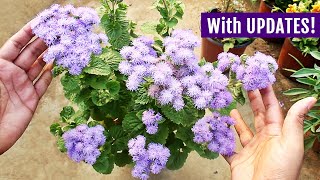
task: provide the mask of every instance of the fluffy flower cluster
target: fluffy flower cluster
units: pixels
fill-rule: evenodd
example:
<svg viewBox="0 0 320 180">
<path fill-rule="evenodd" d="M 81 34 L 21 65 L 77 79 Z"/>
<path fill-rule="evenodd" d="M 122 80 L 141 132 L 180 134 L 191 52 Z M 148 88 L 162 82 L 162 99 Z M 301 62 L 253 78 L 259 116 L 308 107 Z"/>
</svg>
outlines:
<svg viewBox="0 0 320 180">
<path fill-rule="evenodd" d="M 158 122 L 161 121 L 162 117 L 160 113 L 155 113 L 155 111 L 151 109 L 148 110 L 143 112 L 142 117 L 142 121 L 146 126 L 147 133 L 152 134 L 156 134 L 158 131 Z"/>
<path fill-rule="evenodd" d="M 194 52 L 194 48 L 199 46 L 200 43 L 198 39 L 191 31 L 185 30 L 175 30 L 170 37 L 166 37 L 164 41 L 165 53 L 158 57 L 152 46 L 154 41 L 145 37 L 141 37 L 133 41 L 133 46 L 123 48 L 120 53 L 125 60 L 120 63 L 119 68 L 120 72 L 128 76 L 127 84 L 127 88 L 133 91 L 137 90 L 142 83 L 147 79 L 152 79 L 153 83 L 149 88 L 148 92 L 149 96 L 153 97 L 162 105 L 166 105 L 170 104 L 178 111 L 182 109 L 185 105 L 183 98 L 184 95 L 191 97 L 195 106 L 199 109 L 203 109 L 208 107 L 213 108 L 222 108 L 228 106 L 232 101 L 232 96 L 227 89 L 228 79 L 220 70 L 214 68 L 212 64 L 208 63 L 200 67 L 197 58 Z"/>
<path fill-rule="evenodd" d="M 102 52 L 101 43 L 107 43 L 108 39 L 104 34 L 97 34 L 93 33 L 94 25 L 98 25 L 100 21 L 99 17 L 94 9 L 83 7 L 75 8 L 71 5 L 69 5 L 62 7 L 56 4 L 40 13 L 32 22 L 31 26 L 34 34 L 43 40 L 49 46 L 48 51 L 44 56 L 44 61 L 48 63 L 54 61 L 58 65 L 68 69 L 71 75 L 79 75 L 82 71 L 82 69 L 88 65 L 92 54 L 98 55 Z"/>
<path fill-rule="evenodd" d="M 230 156 L 234 153 L 235 147 L 235 137 L 233 132 L 230 128 L 231 125 L 234 125 L 234 121 L 231 117 L 227 116 L 222 116 L 218 113 L 214 112 L 213 115 L 203 117 L 202 119 L 198 120 L 194 126 L 193 126 L 192 130 L 194 134 L 194 138 L 193 141 L 199 144 L 206 144 L 209 150 L 215 152 L 219 153 L 223 155 Z"/>
<path fill-rule="evenodd" d="M 241 61 L 240 57 L 234 54 L 226 52 L 223 52 L 218 55 L 218 61 L 217 68 L 221 71 L 223 72 L 229 69 L 233 70 L 231 71 L 236 71 L 237 67 L 240 65 Z"/>
<path fill-rule="evenodd" d="M 98 125 L 94 127 L 89 127 L 85 124 L 78 126 L 74 129 L 68 131 L 63 134 L 63 138 L 65 142 L 65 146 L 67 150 L 68 155 L 73 161 L 77 162 L 84 161 L 89 164 L 93 165 L 96 161 L 96 160 L 100 155 L 101 154 L 98 148 L 104 144 L 106 140 L 106 138 L 103 134 L 104 130 L 103 126 L 99 125 Z"/>
<path fill-rule="evenodd" d="M 146 145 L 146 138 L 140 135 L 135 138 L 131 139 L 128 143 L 129 150 L 129 154 L 132 156 L 133 160 L 135 163 L 135 165 L 132 171 L 132 176 L 139 179 L 144 180 L 148 179 L 150 174 L 151 173 L 155 174 L 159 174 L 165 167 L 169 157 L 170 157 L 170 153 L 169 149 L 160 144 L 152 143 L 148 144 L 147 150 L 145 147 Z"/>
<path fill-rule="evenodd" d="M 262 89 L 268 87 L 268 85 L 273 84 L 276 80 L 274 74 L 278 68 L 278 66 L 275 59 L 272 57 L 259 52 L 256 52 L 254 56 L 248 57 L 245 62 L 245 63 L 238 66 L 235 72 L 237 77 L 237 79 L 241 81 L 245 90 L 249 91 L 250 90 Z"/>
</svg>

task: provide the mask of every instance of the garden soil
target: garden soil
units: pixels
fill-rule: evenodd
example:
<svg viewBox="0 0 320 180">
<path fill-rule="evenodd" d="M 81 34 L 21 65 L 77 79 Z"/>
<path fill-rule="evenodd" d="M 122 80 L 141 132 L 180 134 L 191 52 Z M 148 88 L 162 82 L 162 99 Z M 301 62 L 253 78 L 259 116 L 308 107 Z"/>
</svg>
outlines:
<svg viewBox="0 0 320 180">
<path fill-rule="evenodd" d="M 58 78 L 54 79 L 47 92 L 40 103 L 33 119 L 25 133 L 19 141 L 7 152 L 0 156 L 0 180 L 23 179 L 23 180 L 36 179 L 58 180 L 71 179 L 104 179 L 117 180 L 132 179 L 130 171 L 130 167 L 116 168 L 111 175 L 101 175 L 95 172 L 92 167 L 83 163 L 78 164 L 73 162 L 64 154 L 60 153 L 56 146 L 56 139 L 49 133 L 49 126 L 59 118 L 59 113 L 63 106 L 68 104 L 68 101 L 64 98 L 62 89 Z M 11 36 L 38 13 L 49 6 L 54 3 L 74 3 L 78 5 L 87 5 L 93 7 L 98 7 L 98 0 L 75 0 L 71 1 L 55 0 L 0 0 L 0 47 Z M 150 179 L 187 180 L 202 180 L 217 179 L 219 180 L 230 179 L 230 173 L 229 166 L 221 156 L 215 160 L 208 160 L 200 158 L 196 153 L 191 153 L 184 167 L 177 171 L 170 171 L 166 170 L 159 175 L 154 176 Z M 215 7 L 220 6 L 220 2 L 214 2 L 211 0 L 184 0 L 186 7 L 186 12 L 184 20 L 179 25 L 180 28 L 191 28 L 196 34 L 200 36 L 200 13 L 206 11 L 210 7 Z M 125 0 L 130 5 L 129 12 L 129 18 L 137 22 L 139 27 L 145 22 L 152 20 L 157 20 L 159 16 L 157 12 L 151 9 L 153 0 Z M 303 167 L 300 179 L 305 180 L 314 180 L 319 179 L 320 175 L 320 155 L 310 151 L 306 153 Z M 283 91 L 299 85 L 287 79 L 278 73 L 277 78 L 278 80 L 274 87 L 278 97 L 283 107 L 285 113 L 292 104 L 289 99 L 282 95 Z M 260 51 L 278 58 L 281 46 L 276 44 L 270 44 L 261 39 L 256 39 L 247 49 L 246 53 L 252 54 L 256 51 Z M 253 119 L 252 112 L 248 104 L 238 108 L 250 127 L 253 128 Z M 250 11 L 255 11 L 258 6 L 247 3 L 247 6 Z M 237 143 L 238 149 L 241 149 L 238 141 Z M 201 52 L 198 48 L 197 53 Z"/>
</svg>

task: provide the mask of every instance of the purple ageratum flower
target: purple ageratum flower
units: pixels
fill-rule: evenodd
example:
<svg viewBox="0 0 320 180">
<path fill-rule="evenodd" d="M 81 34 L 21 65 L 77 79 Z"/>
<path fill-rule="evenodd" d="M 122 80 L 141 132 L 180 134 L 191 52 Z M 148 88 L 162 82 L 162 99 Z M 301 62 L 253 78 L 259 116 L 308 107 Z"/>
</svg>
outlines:
<svg viewBox="0 0 320 180">
<path fill-rule="evenodd" d="M 201 119 L 199 119 L 193 127 L 192 130 L 194 134 L 194 139 L 192 140 L 196 143 L 201 144 L 206 144 L 209 150 L 215 152 L 219 153 L 223 155 L 230 156 L 234 153 L 235 147 L 235 137 L 232 130 L 229 127 L 234 124 L 234 122 L 232 118 L 227 116 L 222 116 L 218 113 L 214 112 L 213 115 L 208 116 L 204 117 Z"/>
<path fill-rule="evenodd" d="M 67 153 L 70 158 L 74 161 L 77 162 L 84 161 L 89 164 L 93 165 L 96 161 L 96 160 L 100 155 L 99 147 L 105 144 L 106 138 L 103 134 L 104 130 L 103 126 L 99 125 L 98 125 L 94 127 L 89 127 L 85 124 L 78 126 L 74 129 L 68 131 L 63 134 L 63 138 L 65 142 L 65 146 L 67 149 Z"/>
<path fill-rule="evenodd" d="M 85 67 L 89 64 L 91 55 L 93 54 L 97 55 L 102 52 L 101 43 L 107 44 L 108 38 L 103 34 L 97 34 L 93 33 L 94 26 L 100 24 L 100 19 L 95 10 L 90 8 L 83 8 L 85 7 L 75 8 L 70 5 L 63 7 L 58 5 L 54 5 L 41 13 L 32 21 L 31 26 L 33 33 L 43 40 L 48 46 L 48 51 L 44 56 L 44 61 L 48 63 L 53 61 L 58 65 L 68 69 L 70 74 L 75 75 L 79 75 Z"/>
<path fill-rule="evenodd" d="M 268 85 L 273 84 L 276 80 L 274 74 L 278 68 L 278 66 L 274 58 L 272 57 L 259 52 L 258 51 L 255 55 L 246 59 L 245 64 L 243 64 L 239 67 L 238 67 L 236 71 L 237 79 L 241 81 L 245 90 L 249 91 L 250 90 L 262 89 L 267 87 Z"/>
<path fill-rule="evenodd" d="M 135 161 L 135 165 L 132 171 L 132 176 L 140 179 L 145 180 L 149 178 L 150 173 L 157 174 L 159 174 L 166 166 L 166 164 L 170 156 L 170 150 L 166 147 L 160 144 L 152 143 L 148 144 L 146 149 L 146 138 L 140 135 L 135 138 L 131 139 L 128 144 L 129 149 L 129 153 L 133 158 L 134 163 Z"/>
<path fill-rule="evenodd" d="M 223 72 L 231 68 L 233 70 L 234 70 L 240 65 L 241 61 L 240 57 L 234 54 L 226 52 L 223 52 L 218 55 L 218 61 L 217 68 L 221 71 Z"/>
<path fill-rule="evenodd" d="M 162 117 L 160 113 L 154 113 L 156 112 L 152 109 L 150 109 L 148 110 L 143 112 L 142 117 L 142 123 L 146 125 L 147 133 L 150 134 L 156 134 L 158 131 L 158 122 L 161 121 Z"/>
<path fill-rule="evenodd" d="M 120 53 L 125 60 L 118 66 L 121 73 L 128 76 L 127 85 L 128 90 L 137 91 L 141 84 L 145 83 L 144 79 L 152 79 L 152 83 L 148 89 L 148 95 L 156 99 L 159 104 L 164 105 L 172 105 L 176 111 L 180 111 L 185 105 L 183 99 L 185 95 L 191 97 L 196 108 L 200 109 L 204 109 L 211 106 L 211 104 L 218 104 L 220 108 L 228 106 L 231 101 L 227 99 L 223 102 L 215 102 L 223 97 L 215 98 L 221 92 L 227 91 L 228 79 L 219 69 L 215 69 L 213 65 L 208 63 L 201 67 L 199 66 L 197 57 L 194 52 L 194 48 L 200 45 L 199 39 L 189 31 L 179 30 L 175 30 L 170 37 L 166 37 L 164 41 L 165 53 L 159 56 L 151 52 L 153 41 L 146 37 L 142 37 L 135 39 L 130 47 L 124 47 Z M 149 132 L 156 132 L 157 130 L 156 126 L 150 126 Z"/>
</svg>

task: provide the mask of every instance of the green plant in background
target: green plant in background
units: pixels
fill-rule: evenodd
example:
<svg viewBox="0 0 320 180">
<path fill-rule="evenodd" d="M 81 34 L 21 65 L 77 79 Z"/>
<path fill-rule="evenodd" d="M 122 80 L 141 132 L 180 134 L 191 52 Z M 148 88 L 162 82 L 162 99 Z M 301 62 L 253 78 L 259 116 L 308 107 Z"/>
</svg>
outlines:
<svg viewBox="0 0 320 180">
<path fill-rule="evenodd" d="M 255 39 L 249 38 L 223 38 L 221 41 L 222 44 L 223 42 L 223 46 L 224 52 L 227 52 L 232 48 L 246 44 L 253 41 Z"/>
<path fill-rule="evenodd" d="M 307 88 L 293 88 L 284 92 L 285 95 L 290 96 L 296 96 L 290 101 L 297 101 L 307 97 L 315 97 L 315 98 L 319 99 L 320 95 L 320 67 L 315 64 L 314 68 L 303 68 L 293 74 L 292 77 L 297 78 L 296 80 L 301 83 L 309 87 Z M 320 101 L 318 100 L 318 101 L 312 110 L 309 111 L 307 120 L 304 121 L 304 133 L 310 133 L 310 134 L 305 140 L 305 150 L 310 149 L 316 140 L 320 141 L 320 108 L 319 110 L 320 105 Z"/>
<path fill-rule="evenodd" d="M 315 58 L 315 59 L 320 60 L 320 38 L 292 38 L 293 45 L 302 51 L 302 52 L 305 56 L 309 54 Z M 299 13 L 303 12 L 312 13 L 319 13 L 320 11 L 320 1 L 318 0 L 294 0 L 293 2 L 289 4 L 286 8 L 286 12 L 289 13 Z"/>
<path fill-rule="evenodd" d="M 293 0 L 264 0 L 265 2 L 266 3 L 272 7 L 273 7 L 272 12 L 285 12 L 286 8 L 287 10 L 288 5 L 293 3 Z"/>
</svg>

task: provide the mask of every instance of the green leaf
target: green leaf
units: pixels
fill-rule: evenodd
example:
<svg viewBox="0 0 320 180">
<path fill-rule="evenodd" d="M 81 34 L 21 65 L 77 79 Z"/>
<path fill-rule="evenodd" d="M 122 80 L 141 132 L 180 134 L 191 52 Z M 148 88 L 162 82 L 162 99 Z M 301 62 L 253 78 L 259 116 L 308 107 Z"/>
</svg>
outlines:
<svg viewBox="0 0 320 180">
<path fill-rule="evenodd" d="M 92 57 L 91 62 L 89 64 L 83 71 L 89 74 L 98 75 L 108 76 L 112 72 L 111 67 L 101 58 L 97 57 L 93 56 L 95 57 Z"/>
<path fill-rule="evenodd" d="M 144 126 L 141 119 L 138 118 L 136 114 L 138 113 L 136 112 L 131 112 L 129 113 L 125 116 L 123 121 L 122 124 L 124 130 L 128 132 L 136 132 L 142 129 Z"/>
<path fill-rule="evenodd" d="M 63 73 L 65 70 L 66 72 L 66 69 L 60 66 L 54 66 L 53 70 L 52 68 L 52 73 L 53 77 L 56 77 Z"/>
<path fill-rule="evenodd" d="M 175 27 L 178 23 L 178 19 L 176 18 L 172 18 L 168 21 L 166 21 L 168 27 L 171 28 Z"/>
<path fill-rule="evenodd" d="M 132 161 L 132 159 L 130 155 L 129 157 L 128 151 L 124 151 L 120 153 L 116 153 L 115 156 L 114 161 L 115 159 L 115 164 L 119 167 L 124 167 L 126 165 L 131 163 Z"/>
<path fill-rule="evenodd" d="M 220 114 L 223 115 L 230 116 L 230 113 L 232 110 L 237 108 L 237 104 L 234 100 L 229 106 L 220 110 L 219 111 Z"/>
<path fill-rule="evenodd" d="M 297 80 L 297 81 L 303 84 L 310 85 L 311 86 L 315 86 L 317 82 L 316 81 L 315 79 L 307 78 L 299 78 L 295 80 Z"/>
<path fill-rule="evenodd" d="M 92 102 L 97 106 L 102 106 L 108 103 L 112 100 L 112 98 L 109 91 L 107 90 L 93 90 L 91 93 L 92 98 Z"/>
<path fill-rule="evenodd" d="M 234 99 L 240 104 L 243 105 L 245 104 L 245 98 L 244 93 L 242 87 L 243 86 L 233 86 L 235 87 L 231 87 L 230 90 Z"/>
<path fill-rule="evenodd" d="M 112 138 L 113 143 L 112 150 L 116 152 L 127 149 L 128 148 L 127 145 L 129 140 L 128 133 L 125 132 L 121 126 L 112 126 L 109 131 L 110 135 Z"/>
<path fill-rule="evenodd" d="M 318 51 L 313 51 L 309 53 L 315 58 L 315 59 L 320 60 L 320 52 Z"/>
<path fill-rule="evenodd" d="M 175 109 L 168 105 L 161 108 L 162 110 L 162 112 L 168 119 L 177 124 L 180 124 L 186 127 L 186 126 L 190 126 L 196 122 L 199 119 L 204 116 L 205 112 L 204 110 L 198 110 L 194 107 L 193 103 L 190 99 L 186 99 L 185 102 L 186 102 L 184 108 L 181 110 L 177 112 Z"/>
<path fill-rule="evenodd" d="M 190 151 L 189 149 L 184 146 L 182 141 L 178 139 L 174 139 L 176 140 L 171 144 L 168 147 L 170 151 L 170 155 L 171 154 L 166 165 L 166 167 L 170 170 L 177 170 L 183 167 L 184 163 L 185 163 L 187 158 Z"/>
<path fill-rule="evenodd" d="M 285 91 L 283 94 L 288 96 L 297 95 L 309 93 L 310 91 L 306 89 L 300 88 L 292 88 L 292 89 Z"/>
<path fill-rule="evenodd" d="M 87 84 L 91 87 L 95 89 L 105 89 L 107 88 L 106 85 L 107 81 L 108 83 L 109 77 L 103 76 L 91 75 L 87 75 L 89 76 L 86 76 L 85 80 L 84 80 L 86 84 Z"/>
<path fill-rule="evenodd" d="M 312 148 L 313 145 L 316 139 L 316 136 L 311 136 L 307 138 L 304 140 L 304 145 L 305 151 L 306 151 Z"/>
<path fill-rule="evenodd" d="M 72 106 L 67 106 L 63 107 L 63 109 L 60 113 L 60 118 L 62 122 L 67 122 L 75 113 L 75 112 Z"/>
<path fill-rule="evenodd" d="M 118 70 L 118 66 L 121 61 L 123 60 L 119 52 L 112 50 L 108 48 L 107 48 L 103 49 L 102 55 L 101 53 L 99 56 L 99 58 L 103 59 L 105 63 L 109 65 L 113 70 Z"/>
<path fill-rule="evenodd" d="M 114 158 L 105 151 L 101 153 L 101 154 L 94 165 L 93 164 L 93 168 L 99 173 L 104 174 L 111 174 L 112 171 L 114 167 Z"/>
<path fill-rule="evenodd" d="M 320 73 L 320 71 L 315 69 L 305 68 L 303 68 L 293 74 L 291 77 L 293 77 L 297 78 L 310 76 L 319 75 Z"/>
<path fill-rule="evenodd" d="M 143 24 L 142 23 L 141 30 L 144 34 L 147 34 L 158 35 L 157 30 L 157 24 L 159 23 L 155 22 L 147 22 Z"/>
<path fill-rule="evenodd" d="M 65 146 L 65 143 L 62 137 L 59 137 L 57 141 L 57 145 L 58 149 L 62 152 L 66 152 L 67 150 Z"/>
<path fill-rule="evenodd" d="M 223 46 L 224 52 L 228 52 L 230 49 L 234 48 L 234 43 L 224 43 Z"/>
<path fill-rule="evenodd" d="M 111 96 L 114 97 L 118 97 L 118 96 L 120 89 L 120 83 L 117 81 L 108 81 L 106 84 L 106 86 L 109 91 Z"/>
<path fill-rule="evenodd" d="M 81 82 L 79 76 L 73 76 L 68 73 L 66 73 L 61 79 L 61 83 L 63 86 L 64 91 L 65 95 L 65 97 L 72 101 L 76 99 L 79 94 L 81 90 Z"/>
<path fill-rule="evenodd" d="M 135 94 L 135 103 L 138 104 L 144 105 L 148 104 L 151 100 L 150 96 L 148 94 L 147 90 L 144 88 L 139 88 L 137 92 Z"/>
<path fill-rule="evenodd" d="M 158 132 L 154 135 L 151 135 L 146 133 L 146 138 L 151 142 L 163 144 L 165 144 L 169 134 L 169 127 L 168 129 L 167 125 L 162 124 L 160 125 L 159 126 Z"/>
<path fill-rule="evenodd" d="M 55 136 L 61 136 L 63 133 L 62 129 L 59 123 L 55 123 L 51 125 L 50 128 L 50 132 Z"/>
</svg>

